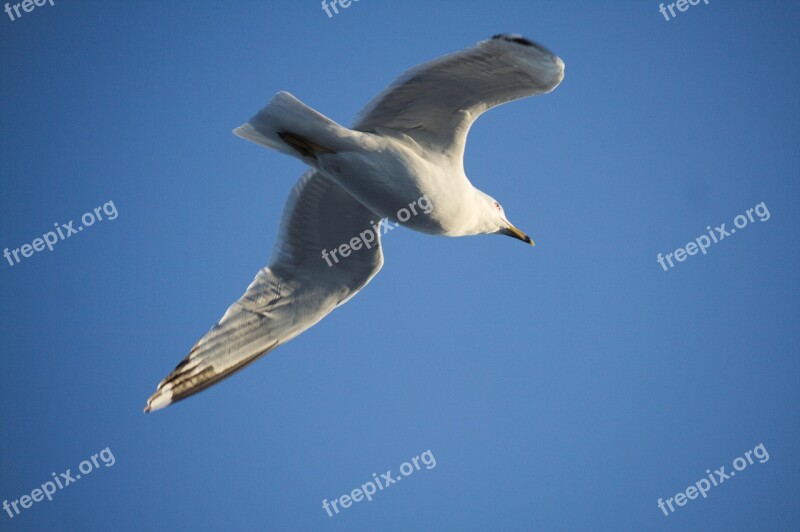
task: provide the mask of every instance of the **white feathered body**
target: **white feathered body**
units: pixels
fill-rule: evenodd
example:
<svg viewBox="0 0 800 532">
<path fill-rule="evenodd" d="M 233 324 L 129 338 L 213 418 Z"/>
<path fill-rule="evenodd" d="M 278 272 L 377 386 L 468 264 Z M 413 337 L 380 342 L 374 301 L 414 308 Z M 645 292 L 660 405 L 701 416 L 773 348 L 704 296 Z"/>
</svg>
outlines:
<svg viewBox="0 0 800 532">
<path fill-rule="evenodd" d="M 238 135 L 293 156 L 318 169 L 333 180 L 380 217 L 424 233 L 447 236 L 461 236 L 473 233 L 474 219 L 470 206 L 475 202 L 475 190 L 464 173 L 461 159 L 447 154 L 433 153 L 421 147 L 411 138 L 399 132 L 381 128 L 378 133 L 366 133 L 345 128 L 304 104 L 289 93 L 281 92 L 248 123 L 235 131 Z M 289 133 L 308 141 L 319 149 L 313 156 L 306 156 L 293 149 L 281 139 L 278 132 Z M 432 207 L 427 214 L 417 207 L 415 215 L 407 208 L 423 197 Z M 398 220 L 399 210 L 409 210 L 410 217 L 404 212 Z"/>
</svg>

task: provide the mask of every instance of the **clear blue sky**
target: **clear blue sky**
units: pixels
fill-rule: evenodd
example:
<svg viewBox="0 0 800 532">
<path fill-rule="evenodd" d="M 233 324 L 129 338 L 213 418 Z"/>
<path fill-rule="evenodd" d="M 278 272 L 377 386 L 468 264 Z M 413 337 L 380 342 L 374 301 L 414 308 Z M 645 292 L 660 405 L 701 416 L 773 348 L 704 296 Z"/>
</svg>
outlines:
<svg viewBox="0 0 800 532">
<path fill-rule="evenodd" d="M 0 11 L 0 180 L 0 248 L 15 249 L 111 200 L 119 213 L 11 266 L 0 257 L 0 500 L 15 500 L 108 446 L 116 459 L 12 518 L 0 509 L 0 530 L 70 530 L 797 530 L 800 526 L 799 319 L 800 7 L 796 2 L 709 1 L 665 21 L 655 0 L 630 2 L 360 0 L 330 19 L 316 0 L 284 2 L 90 2 L 55 0 L 13 21 Z M 501 201 L 512 222 L 536 238 L 536 249 L 501 237 L 437 238 L 398 228 L 384 238 L 386 266 L 362 293 L 306 333 L 229 379 L 165 410 L 144 416 L 141 409 L 157 384 L 239 296 L 269 256 L 283 202 L 304 166 L 230 134 L 279 90 L 287 90 L 340 123 L 349 124 L 361 106 L 407 68 L 501 32 L 517 32 L 539 41 L 565 59 L 566 79 L 554 93 L 497 108 L 480 118 L 470 133 L 465 165 L 472 182 Z M 321 502 L 336 498 L 429 449 L 438 463 L 329 518 Z M 665 517 L 658 504 L 761 444 L 770 456 Z M 771 214 L 665 271 L 656 260 L 752 208 L 763 201 Z"/>
</svg>

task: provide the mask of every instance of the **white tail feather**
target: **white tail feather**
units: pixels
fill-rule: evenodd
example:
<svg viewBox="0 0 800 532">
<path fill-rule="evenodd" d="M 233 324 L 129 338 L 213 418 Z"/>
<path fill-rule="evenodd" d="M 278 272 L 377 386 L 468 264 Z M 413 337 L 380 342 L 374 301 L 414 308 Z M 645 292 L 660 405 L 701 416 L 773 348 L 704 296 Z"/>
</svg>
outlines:
<svg viewBox="0 0 800 532">
<path fill-rule="evenodd" d="M 245 139 L 293 156 L 307 163 L 314 158 L 305 156 L 283 140 L 279 134 L 289 134 L 303 139 L 327 152 L 334 152 L 347 149 L 355 133 L 331 120 L 303 103 L 288 92 L 279 92 L 270 102 L 245 124 L 233 130 L 234 134 Z"/>
</svg>

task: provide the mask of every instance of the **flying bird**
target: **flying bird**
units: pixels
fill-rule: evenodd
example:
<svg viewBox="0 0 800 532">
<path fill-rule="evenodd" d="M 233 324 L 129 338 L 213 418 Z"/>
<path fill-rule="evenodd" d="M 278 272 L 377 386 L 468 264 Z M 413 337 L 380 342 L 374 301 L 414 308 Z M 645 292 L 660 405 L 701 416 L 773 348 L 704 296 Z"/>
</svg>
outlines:
<svg viewBox="0 0 800 532">
<path fill-rule="evenodd" d="M 242 297 L 231 305 L 217 325 L 204 335 L 150 397 L 144 412 L 160 409 L 207 388 L 305 331 L 359 292 L 383 267 L 383 254 L 374 221 L 384 219 L 424 233 L 454 237 L 483 234 L 504 234 L 533 245 L 532 239 L 509 222 L 500 203 L 471 184 L 464 171 L 463 158 L 467 134 L 473 122 L 488 109 L 521 98 L 550 92 L 564 79 L 564 61 L 539 44 L 516 34 L 500 34 L 463 50 L 417 66 L 400 77 L 362 109 L 352 128 L 343 127 L 306 105 L 287 92 L 280 92 L 248 122 L 233 131 L 240 137 L 300 159 L 310 167 L 295 184 L 284 207 L 277 239 L 267 266 L 260 270 Z M 431 208 L 410 214 L 407 208 L 423 197 Z M 325 257 L 326 250 L 340 251 L 335 262 Z M 370 245 L 365 245 L 367 231 L 372 233 Z"/>
</svg>

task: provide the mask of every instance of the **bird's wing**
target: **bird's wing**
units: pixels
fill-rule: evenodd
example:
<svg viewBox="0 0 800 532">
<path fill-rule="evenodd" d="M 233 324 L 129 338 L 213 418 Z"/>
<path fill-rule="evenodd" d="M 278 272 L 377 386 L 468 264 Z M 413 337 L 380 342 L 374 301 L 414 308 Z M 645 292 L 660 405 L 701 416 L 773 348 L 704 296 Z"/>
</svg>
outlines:
<svg viewBox="0 0 800 532">
<path fill-rule="evenodd" d="M 375 98 L 360 113 L 353 129 L 368 132 L 380 132 L 380 128 L 395 129 L 407 134 L 423 148 L 461 158 L 470 126 L 479 115 L 490 108 L 521 98 L 551 91 L 562 81 L 564 69 L 563 62 L 542 46 L 518 35 L 502 34 L 481 42 L 475 46 L 428 62 L 409 70 Z"/>
<path fill-rule="evenodd" d="M 302 176 L 294 187 L 284 208 L 280 230 L 268 266 L 261 270 L 242 297 L 229 308 L 218 324 L 199 340 L 186 357 L 158 386 L 157 390 L 149 399 L 145 411 L 159 409 L 206 388 L 293 338 L 316 323 L 363 288 L 382 267 L 383 261 L 379 235 L 371 228 L 371 223 L 380 219 L 340 187 L 315 170 L 310 170 Z M 350 243 L 353 238 L 361 238 L 362 245 L 347 256 L 323 257 L 322 251 L 336 249 L 343 244 Z M 368 248 L 363 244 L 372 240 Z"/>
</svg>

